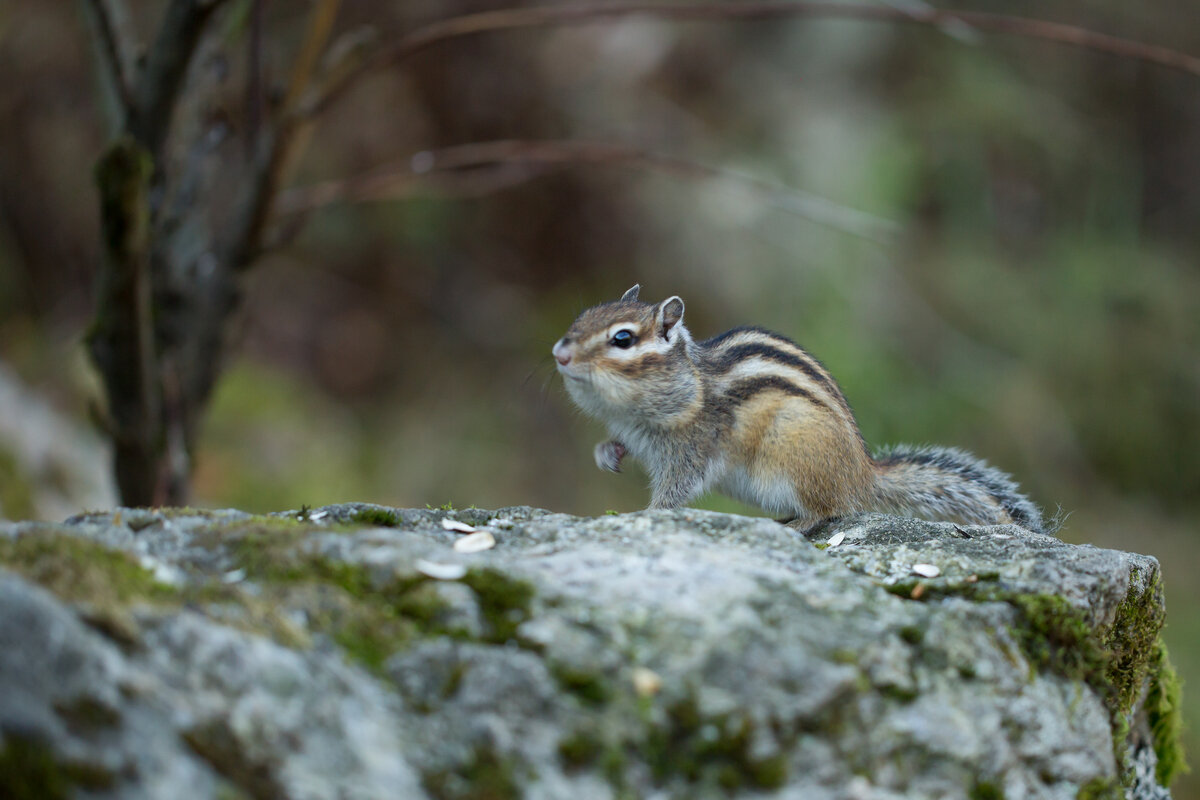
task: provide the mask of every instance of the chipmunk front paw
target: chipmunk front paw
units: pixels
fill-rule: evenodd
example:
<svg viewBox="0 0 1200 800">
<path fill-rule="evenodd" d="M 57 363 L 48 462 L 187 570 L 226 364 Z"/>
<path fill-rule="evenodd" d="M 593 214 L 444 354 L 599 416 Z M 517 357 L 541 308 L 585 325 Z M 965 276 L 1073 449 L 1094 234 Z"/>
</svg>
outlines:
<svg viewBox="0 0 1200 800">
<path fill-rule="evenodd" d="M 617 473 L 621 472 L 620 463 L 626 453 L 626 448 L 619 441 L 611 440 L 597 444 L 594 450 L 595 462 L 600 469 Z"/>
</svg>

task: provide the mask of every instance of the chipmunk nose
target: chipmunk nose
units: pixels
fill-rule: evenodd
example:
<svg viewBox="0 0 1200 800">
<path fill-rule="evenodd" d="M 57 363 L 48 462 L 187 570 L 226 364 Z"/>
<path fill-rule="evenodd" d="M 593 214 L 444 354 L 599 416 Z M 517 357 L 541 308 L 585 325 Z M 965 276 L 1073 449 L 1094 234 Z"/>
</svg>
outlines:
<svg viewBox="0 0 1200 800">
<path fill-rule="evenodd" d="M 556 343 L 552 350 L 553 355 L 559 364 L 565 366 L 571 361 L 571 353 L 568 346 L 570 342 L 569 338 L 563 337 L 560 341 Z"/>
</svg>

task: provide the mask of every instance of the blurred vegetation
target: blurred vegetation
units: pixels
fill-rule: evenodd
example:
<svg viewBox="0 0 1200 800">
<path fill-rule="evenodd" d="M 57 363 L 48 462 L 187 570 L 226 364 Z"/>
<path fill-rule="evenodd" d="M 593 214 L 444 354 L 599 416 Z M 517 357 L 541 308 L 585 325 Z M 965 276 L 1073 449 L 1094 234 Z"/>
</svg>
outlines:
<svg viewBox="0 0 1200 800">
<path fill-rule="evenodd" d="M 196 503 L 263 511 L 355 499 L 404 506 L 533 504 L 582 515 L 639 508 L 648 495 L 637 471 L 613 477 L 594 470 L 590 447 L 602 432 L 571 409 L 550 366 L 549 347 L 579 310 L 641 282 L 644 297 L 684 296 L 691 330 L 703 337 L 744 322 L 775 328 L 808 346 L 840 379 L 870 442 L 934 442 L 965 447 L 1010 471 L 1045 507 L 1069 512 L 1064 538 L 1158 555 L 1167 579 L 1169 645 L 1185 685 L 1200 687 L 1200 585 L 1192 575 L 1200 543 L 1200 79 L 1110 56 L 1028 40 L 979 35 L 965 42 L 932 28 L 833 21 L 673 24 L 637 18 L 609 24 L 496 34 L 450 42 L 364 82 L 326 115 L 297 171 L 300 185 L 366 172 L 430 148 L 503 138 L 571 138 L 625 142 L 779 182 L 897 222 L 902 234 L 884 246 L 829 229 L 782 209 L 736 183 L 597 166 L 560 170 L 489 192 L 440 192 L 377 204 L 330 206 L 317 211 L 294 243 L 255 268 L 194 471 Z M 105 469 L 85 421 L 98 387 L 80 355 L 99 243 L 92 166 L 105 139 L 85 27 L 74 4 L 13 0 L 0 7 L 0 68 L 12 77 L 0 91 L 0 318 L 0 361 L 45 407 L 55 409 L 78 431 L 81 466 L 20 471 L 34 450 L 5 438 L 25 418 L 13 395 L 0 392 L 0 516 L 61 514 L 61 505 L 38 505 L 38 481 Z M 1071 23 L 1200 55 L 1200 18 L 1180 4 L 1013 2 L 989 9 Z M 338 28 L 370 24 L 385 38 L 432 19 L 501 5 L 471 2 L 380 4 L 344 2 Z M 224 81 L 226 105 L 205 111 L 244 125 L 246 65 L 236 44 L 243 23 L 230 14 L 230 51 L 201 60 L 207 78 Z M 283 81 L 309 5 L 267 4 L 267 80 Z M 1190 751 L 1200 753 L 1200 691 L 1184 691 Z M 1177 780 L 1175 798 L 1200 798 L 1200 776 Z M 161 4 L 144 0 L 134 16 L 149 28 Z M 707 507 L 746 510 L 715 497 Z"/>
</svg>

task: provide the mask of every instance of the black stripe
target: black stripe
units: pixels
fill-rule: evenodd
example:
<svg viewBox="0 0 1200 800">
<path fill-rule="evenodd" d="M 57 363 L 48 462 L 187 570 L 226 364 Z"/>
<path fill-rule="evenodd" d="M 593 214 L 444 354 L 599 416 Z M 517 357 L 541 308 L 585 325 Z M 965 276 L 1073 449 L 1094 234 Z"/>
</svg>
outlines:
<svg viewBox="0 0 1200 800">
<path fill-rule="evenodd" d="M 741 361 L 753 357 L 758 357 L 798 369 L 822 387 L 835 398 L 840 398 L 841 393 L 831 377 L 821 371 L 811 359 L 778 348 L 764 343 L 749 343 L 732 346 L 722 352 L 714 364 L 715 370 L 719 375 L 728 372 Z"/>
<path fill-rule="evenodd" d="M 739 326 L 730 330 L 701 342 L 700 347 L 711 348 L 719 347 L 727 340 L 743 333 L 754 333 L 761 334 L 792 343 L 785 338 L 766 329 L 755 326 Z"/>
<path fill-rule="evenodd" d="M 739 404 L 745 402 L 758 393 L 772 390 L 781 391 L 787 394 L 804 398 L 814 405 L 831 412 L 828 405 L 809 391 L 783 378 L 776 376 L 768 376 L 741 380 L 731 384 L 725 393 L 725 397 L 735 404 Z"/>
</svg>

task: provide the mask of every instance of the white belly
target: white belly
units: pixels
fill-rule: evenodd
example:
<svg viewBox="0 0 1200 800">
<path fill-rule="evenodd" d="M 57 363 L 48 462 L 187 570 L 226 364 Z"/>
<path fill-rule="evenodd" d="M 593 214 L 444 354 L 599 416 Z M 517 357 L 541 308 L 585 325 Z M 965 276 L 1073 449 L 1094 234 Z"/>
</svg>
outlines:
<svg viewBox="0 0 1200 800">
<path fill-rule="evenodd" d="M 784 516 L 799 515 L 803 510 L 793 485 L 786 478 L 762 479 L 755 479 L 742 467 L 729 468 L 714 488 L 740 501 L 760 508 L 774 515 Z"/>
</svg>

